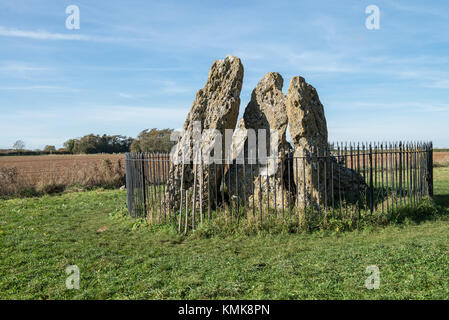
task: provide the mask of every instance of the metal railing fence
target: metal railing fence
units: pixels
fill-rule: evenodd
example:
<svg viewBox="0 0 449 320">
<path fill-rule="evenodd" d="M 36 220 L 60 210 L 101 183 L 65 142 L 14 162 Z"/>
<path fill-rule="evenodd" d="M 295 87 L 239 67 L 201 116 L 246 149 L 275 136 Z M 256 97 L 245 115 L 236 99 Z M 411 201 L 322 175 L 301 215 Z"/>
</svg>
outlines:
<svg viewBox="0 0 449 320">
<path fill-rule="evenodd" d="M 242 163 L 220 164 L 173 164 L 168 153 L 126 153 L 125 158 L 128 211 L 133 218 L 145 217 L 155 223 L 175 222 L 179 231 L 186 232 L 197 227 L 200 222 L 220 216 L 224 217 L 231 222 L 246 218 L 252 219 L 256 222 L 262 222 L 268 219 L 319 219 L 326 215 L 338 218 L 349 216 L 355 219 L 363 215 L 378 213 L 382 214 L 407 205 L 415 206 L 420 199 L 426 196 L 433 196 L 433 150 L 432 143 L 342 143 L 332 144 L 325 150 L 297 153 L 289 151 L 274 159 L 277 165 L 274 174 L 268 174 L 267 165 L 252 162 L 246 157 Z"/>
</svg>

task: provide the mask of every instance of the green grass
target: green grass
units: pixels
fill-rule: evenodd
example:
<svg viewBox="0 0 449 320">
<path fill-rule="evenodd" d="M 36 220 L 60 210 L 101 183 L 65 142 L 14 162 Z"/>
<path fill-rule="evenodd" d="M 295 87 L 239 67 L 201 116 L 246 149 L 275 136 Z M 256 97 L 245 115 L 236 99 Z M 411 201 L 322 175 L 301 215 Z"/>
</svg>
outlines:
<svg viewBox="0 0 449 320">
<path fill-rule="evenodd" d="M 96 190 L 35 198 L 0 200 L 0 299 L 253 299 L 449 299 L 449 218 L 446 214 L 433 215 L 426 219 L 400 219 L 402 223 L 392 223 L 386 226 L 369 225 L 350 232 L 336 232 L 331 229 L 297 234 L 260 232 L 260 234 L 204 237 L 200 232 L 184 236 L 178 234 L 169 226 L 150 226 L 139 220 L 132 220 L 126 216 L 126 193 L 118 190 Z M 447 208 L 440 208 L 440 214 L 449 207 L 449 168 L 437 168 L 435 172 L 435 199 L 438 204 Z M 66 275 L 65 269 L 69 264 L 80 267 L 81 279 L 79 290 L 67 290 L 65 286 Z M 380 267 L 380 290 L 365 289 L 365 268 L 371 264 Z M 108 230 L 101 232 L 97 230 L 106 226 Z"/>
<path fill-rule="evenodd" d="M 434 169 L 435 178 L 434 185 L 434 189 L 435 200 L 438 204 L 447 208 L 449 208 L 449 167 L 441 167 L 443 168 L 438 168 Z"/>
</svg>

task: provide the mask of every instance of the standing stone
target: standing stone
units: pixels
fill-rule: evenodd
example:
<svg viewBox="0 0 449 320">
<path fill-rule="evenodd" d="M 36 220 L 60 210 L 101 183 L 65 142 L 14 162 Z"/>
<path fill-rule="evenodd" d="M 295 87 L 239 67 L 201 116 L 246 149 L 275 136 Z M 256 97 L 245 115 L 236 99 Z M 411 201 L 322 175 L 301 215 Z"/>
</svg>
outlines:
<svg viewBox="0 0 449 320">
<path fill-rule="evenodd" d="M 289 189 L 287 183 L 284 179 L 284 173 L 286 169 L 286 151 L 288 147 L 286 140 L 286 133 L 288 120 L 285 105 L 285 96 L 282 91 L 283 79 L 279 73 L 269 72 L 261 79 L 252 93 L 251 100 L 247 106 L 233 138 L 233 156 L 234 161 L 226 175 L 226 182 L 231 196 L 238 197 L 240 201 L 252 204 L 252 196 L 257 203 L 260 199 L 266 207 L 268 200 L 272 208 L 275 204 L 280 208 L 284 199 L 284 207 L 291 198 L 288 193 Z M 255 137 L 258 144 L 265 139 L 266 151 L 262 155 L 258 153 L 258 149 L 251 137 Z M 239 159 L 245 158 L 245 164 L 238 163 Z M 252 165 L 248 164 L 248 160 L 254 160 Z M 294 190 L 290 187 L 290 192 L 294 195 Z M 264 131 L 265 135 L 259 131 Z"/>
<path fill-rule="evenodd" d="M 339 163 L 336 158 L 329 153 L 327 125 L 323 106 L 320 101 L 317 91 L 300 76 L 291 78 L 290 86 L 288 90 L 286 104 L 291 138 L 295 148 L 294 173 L 296 186 L 299 190 L 297 202 L 298 208 L 302 208 L 306 203 L 309 207 L 311 203 L 324 205 L 327 193 L 327 200 L 329 201 L 332 191 L 337 198 L 341 193 L 347 196 L 358 191 L 356 187 L 364 185 L 363 178 L 357 173 Z M 330 189 L 333 184 L 333 190 Z"/>
<path fill-rule="evenodd" d="M 328 138 L 328 133 L 326 120 L 323 106 L 320 101 L 317 93 L 314 87 L 309 84 L 301 76 L 296 76 L 291 79 L 289 88 L 287 94 L 287 98 L 286 105 L 289 122 L 289 129 L 291 138 L 296 150 L 295 156 L 299 156 L 302 150 L 312 151 L 312 148 L 324 150 L 327 148 Z"/>
<path fill-rule="evenodd" d="M 210 154 L 211 157 L 217 156 L 223 159 L 226 154 L 224 135 L 226 129 L 234 130 L 238 117 L 242 84 L 244 71 L 243 66 L 239 58 L 228 55 L 224 60 L 216 60 L 211 67 L 205 87 L 198 91 L 183 127 L 182 134 L 172 154 L 172 159 L 167 186 L 166 197 L 170 208 L 179 208 L 181 184 L 183 190 L 190 189 L 196 184 L 195 192 L 197 200 L 201 199 L 203 205 L 210 202 L 212 207 L 217 200 L 215 197 L 216 191 L 220 184 L 222 177 L 223 168 L 221 164 L 201 165 L 201 153 L 215 143 L 221 143 L 221 155 L 214 155 L 213 150 Z M 212 132 L 214 128 L 220 135 L 216 135 Z M 187 159 L 186 164 L 182 165 L 183 160 Z M 196 157 L 196 164 L 192 164 Z M 194 139 L 197 143 L 194 147 Z"/>
<path fill-rule="evenodd" d="M 295 182 L 300 191 L 298 199 L 298 207 L 302 207 L 305 200 L 310 202 L 310 196 L 314 204 L 322 200 L 318 198 L 324 195 L 324 182 L 328 180 L 324 173 L 324 162 L 301 158 L 302 157 L 319 153 L 322 156 L 328 145 L 328 136 L 327 125 L 323 106 L 314 87 L 307 83 L 303 77 L 296 76 L 291 79 L 287 95 L 286 105 L 289 122 L 290 135 L 295 148 L 294 157 L 298 159 L 294 164 L 294 170 Z M 318 163 L 321 165 L 318 170 Z"/>
</svg>

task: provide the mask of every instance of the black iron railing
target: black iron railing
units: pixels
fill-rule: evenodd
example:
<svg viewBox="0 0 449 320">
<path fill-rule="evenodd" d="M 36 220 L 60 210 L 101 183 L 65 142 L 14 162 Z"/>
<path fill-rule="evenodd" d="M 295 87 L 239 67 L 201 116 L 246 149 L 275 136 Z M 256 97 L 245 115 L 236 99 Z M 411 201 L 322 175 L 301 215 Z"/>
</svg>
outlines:
<svg viewBox="0 0 449 320">
<path fill-rule="evenodd" d="M 344 216 L 359 217 L 363 215 L 378 213 L 382 214 L 404 206 L 415 206 L 421 198 L 433 195 L 433 152 L 432 143 L 405 143 L 401 143 L 347 144 L 331 144 L 327 150 L 315 150 L 311 153 L 303 152 L 295 155 L 292 150 L 267 162 L 275 164 L 270 173 L 269 166 L 247 157 L 238 163 L 224 164 L 194 164 L 190 163 L 173 164 L 168 153 L 129 153 L 125 154 L 127 198 L 129 214 L 133 217 L 145 217 L 156 223 L 172 222 L 178 224 L 178 230 L 186 232 L 205 220 L 224 215 L 230 221 L 247 218 L 262 222 L 267 219 L 319 219 L 325 215 L 340 218 Z"/>
</svg>

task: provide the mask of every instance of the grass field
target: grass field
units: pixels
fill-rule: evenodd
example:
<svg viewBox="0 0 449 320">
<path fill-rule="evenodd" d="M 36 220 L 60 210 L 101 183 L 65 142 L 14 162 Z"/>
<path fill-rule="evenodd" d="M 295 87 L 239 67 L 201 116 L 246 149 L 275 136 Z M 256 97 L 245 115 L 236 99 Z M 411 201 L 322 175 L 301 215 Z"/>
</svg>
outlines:
<svg viewBox="0 0 449 320">
<path fill-rule="evenodd" d="M 204 238 L 194 234 L 184 237 L 165 227 L 151 227 L 138 220 L 132 220 L 126 216 L 125 192 L 117 190 L 99 190 L 23 199 L 0 200 L 0 299 L 223 299 L 449 299 L 449 168 L 436 168 L 435 173 L 435 198 L 438 204 L 445 206 L 440 215 L 419 223 L 408 220 L 401 224 L 394 224 L 384 227 L 370 227 L 350 232 L 318 231 L 300 234 L 274 234 L 262 233 L 251 236 L 235 236 Z M 365 289 L 365 268 L 370 265 L 377 265 L 380 270 L 380 290 Z M 65 270 L 68 265 L 77 265 L 80 270 L 80 290 L 67 290 L 65 286 L 66 276 Z"/>
</svg>

